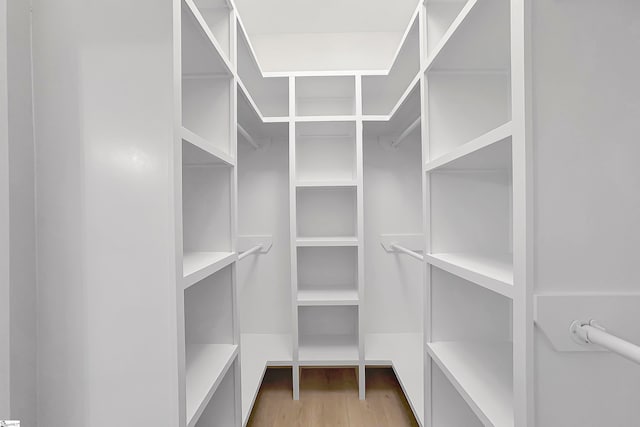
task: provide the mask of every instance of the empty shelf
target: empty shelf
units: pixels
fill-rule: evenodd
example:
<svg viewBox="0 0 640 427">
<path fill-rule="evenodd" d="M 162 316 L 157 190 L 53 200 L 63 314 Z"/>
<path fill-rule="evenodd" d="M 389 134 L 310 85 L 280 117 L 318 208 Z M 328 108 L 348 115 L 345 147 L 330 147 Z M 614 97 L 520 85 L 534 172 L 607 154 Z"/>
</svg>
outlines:
<svg viewBox="0 0 640 427">
<path fill-rule="evenodd" d="M 427 345 L 427 351 L 431 357 L 468 404 L 484 425 L 499 427 L 512 427 L 514 423 L 513 401 L 512 344 L 502 342 L 493 343 L 479 342 L 434 342 Z"/>
<path fill-rule="evenodd" d="M 188 142 L 194 148 L 186 148 L 183 154 L 183 164 L 186 166 L 191 165 L 224 164 L 230 166 L 235 166 L 235 160 L 227 153 L 217 147 L 211 142 L 210 142 L 184 127 L 181 129 L 181 136 L 182 140 Z"/>
<path fill-rule="evenodd" d="M 305 366 L 351 365 L 358 364 L 359 360 L 358 341 L 356 336 L 348 335 L 304 335 L 300 338 L 299 349 L 299 360 L 301 365 Z"/>
<path fill-rule="evenodd" d="M 186 404 L 187 426 L 193 427 L 211 399 L 220 383 L 234 361 L 238 353 L 238 346 L 227 344 L 203 344 L 199 345 L 187 345 L 186 352 Z"/>
<path fill-rule="evenodd" d="M 205 278 L 215 273 L 235 261 L 237 257 L 234 252 L 188 252 L 183 254 L 183 272 L 184 280 L 183 285 L 185 289 Z"/>
<path fill-rule="evenodd" d="M 509 298 L 513 298 L 513 263 L 511 254 L 497 254 L 487 255 L 467 253 L 433 253 L 425 255 L 427 262 L 436 267 L 497 293 Z"/>
<path fill-rule="evenodd" d="M 332 181 L 326 180 L 328 181 L 298 181 L 295 185 L 299 188 L 329 188 L 352 187 L 356 187 L 358 183 L 354 180 L 340 180 Z"/>
<path fill-rule="evenodd" d="M 358 305 L 359 299 L 357 290 L 353 289 L 337 289 L 333 290 L 330 289 L 326 290 L 298 290 L 298 305 L 304 306 L 323 305 Z"/>
<path fill-rule="evenodd" d="M 471 169 L 487 169 L 510 168 L 512 162 L 510 145 L 500 144 L 505 141 L 510 141 L 512 134 L 512 124 L 510 120 L 509 122 L 492 130 L 453 150 L 449 153 L 441 156 L 427 163 L 425 169 L 427 172 L 442 169 L 460 170 Z"/>
<path fill-rule="evenodd" d="M 242 408 L 242 425 L 246 425 L 262 381 L 267 366 L 288 366 L 292 365 L 292 339 L 291 335 L 285 334 L 241 334 L 241 346 L 242 350 L 241 354 Z"/>
<path fill-rule="evenodd" d="M 367 334 L 365 338 L 365 355 L 366 365 L 381 366 L 392 366 L 410 406 L 420 425 L 424 425 L 424 360 L 423 335 L 419 333 L 388 333 L 386 334 Z"/>
<path fill-rule="evenodd" d="M 330 247 L 345 246 L 358 246 L 358 239 L 355 237 L 350 237 L 347 236 L 343 237 L 299 237 L 295 240 L 298 247 L 319 247 L 326 246 Z"/>
</svg>

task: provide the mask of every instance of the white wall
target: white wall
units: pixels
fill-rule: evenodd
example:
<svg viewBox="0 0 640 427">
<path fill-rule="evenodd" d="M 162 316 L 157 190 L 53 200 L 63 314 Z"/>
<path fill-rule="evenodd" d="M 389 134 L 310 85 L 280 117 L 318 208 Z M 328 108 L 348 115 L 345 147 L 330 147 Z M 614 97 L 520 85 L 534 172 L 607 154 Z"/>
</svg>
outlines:
<svg viewBox="0 0 640 427">
<path fill-rule="evenodd" d="M 68 427 L 145 426 L 174 427 L 179 425 L 178 414 L 178 352 L 177 345 L 174 190 L 174 152 L 173 2 L 113 0 L 58 0 L 33 0 L 33 28 L 39 292 L 38 297 L 38 383 L 39 393 L 38 418 L 49 427 Z"/>
<path fill-rule="evenodd" d="M 254 150 L 241 140 L 238 145 L 238 221 L 239 235 L 273 235 L 273 245 L 269 253 L 246 258 L 239 263 L 238 270 L 239 309 L 241 333 L 283 334 L 292 332 L 291 305 L 289 225 L 289 179 L 288 142 L 277 141 L 263 150 Z"/>
<path fill-rule="evenodd" d="M 37 399 L 36 366 L 37 345 L 36 338 L 36 269 L 35 190 L 31 65 L 31 30 L 30 1 L 8 0 L 8 84 L 9 144 L 10 212 L 10 236 L 11 254 L 10 258 L 11 352 L 11 418 L 21 420 L 24 427 L 36 427 L 36 403 Z"/>
<path fill-rule="evenodd" d="M 617 0 L 604 3 L 596 0 L 583 1 L 531 0 L 533 8 L 533 64 L 535 213 L 535 293 L 564 292 L 639 292 L 640 276 L 637 268 L 640 243 L 640 170 L 638 166 L 640 123 L 640 2 Z M 543 334 L 536 331 L 535 380 L 537 426 L 626 427 L 637 424 L 640 417 L 640 367 L 612 354 L 600 353 L 560 353 L 555 351 Z"/>
<path fill-rule="evenodd" d="M 419 261 L 405 255 L 387 253 L 380 244 L 379 234 L 418 234 L 422 232 L 421 147 L 419 141 L 419 132 L 415 132 L 402 143 L 397 151 L 390 151 L 382 147 L 376 140 L 370 139 L 365 140 L 364 149 L 364 214 L 365 236 L 365 332 L 370 333 L 398 333 L 407 332 L 418 333 L 422 332 L 422 301 L 423 296 L 422 265 Z"/>
<path fill-rule="evenodd" d="M 10 404 L 10 309 L 9 262 L 9 173 L 8 165 L 9 153 L 8 143 L 7 78 L 7 7 L 6 0 L 0 0 L 0 418 L 8 417 Z"/>
<path fill-rule="evenodd" d="M 259 62 L 264 72 L 281 71 L 316 71 L 339 70 L 383 70 L 388 68 L 399 45 L 403 32 L 362 32 L 360 33 L 300 33 L 278 34 L 250 34 L 250 40 L 255 50 Z"/>
</svg>

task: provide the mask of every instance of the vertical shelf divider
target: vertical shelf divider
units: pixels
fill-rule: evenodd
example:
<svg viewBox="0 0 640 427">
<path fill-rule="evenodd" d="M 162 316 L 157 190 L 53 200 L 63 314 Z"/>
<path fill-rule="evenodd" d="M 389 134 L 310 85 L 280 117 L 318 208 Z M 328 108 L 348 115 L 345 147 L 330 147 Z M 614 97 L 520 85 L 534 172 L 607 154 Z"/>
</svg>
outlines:
<svg viewBox="0 0 640 427">
<path fill-rule="evenodd" d="M 290 210 L 289 214 L 290 222 L 290 246 L 291 292 L 292 318 L 292 358 L 293 400 L 299 400 L 300 380 L 299 351 L 298 316 L 297 297 L 298 286 L 297 257 L 297 217 L 296 213 L 297 199 L 296 182 L 297 178 L 296 167 L 296 125 L 295 121 L 296 109 L 295 77 L 291 76 L 289 79 L 289 194 Z"/>
<path fill-rule="evenodd" d="M 363 149 L 363 128 L 362 85 L 362 75 L 355 75 L 356 126 L 356 178 L 357 186 L 356 190 L 357 208 L 357 236 L 358 240 L 357 259 L 358 292 L 360 303 L 358 307 L 358 338 L 359 360 L 358 372 L 359 388 L 359 399 L 364 401 L 366 388 L 365 367 L 365 357 L 364 298 L 365 291 L 364 287 L 365 283 L 364 248 L 364 200 L 363 196 L 364 192 Z"/>
</svg>

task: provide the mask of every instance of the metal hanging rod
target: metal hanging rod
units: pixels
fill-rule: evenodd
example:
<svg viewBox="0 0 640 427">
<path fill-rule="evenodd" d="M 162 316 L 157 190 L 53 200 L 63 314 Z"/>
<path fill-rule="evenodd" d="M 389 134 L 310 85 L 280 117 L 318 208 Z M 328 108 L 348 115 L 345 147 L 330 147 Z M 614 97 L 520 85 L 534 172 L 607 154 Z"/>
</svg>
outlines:
<svg viewBox="0 0 640 427">
<path fill-rule="evenodd" d="M 395 243 L 394 243 L 389 246 L 393 249 L 408 255 L 419 260 L 424 261 L 424 256 L 416 252 L 399 245 Z"/>
<path fill-rule="evenodd" d="M 250 134 L 239 124 L 237 126 L 238 131 L 247 141 L 253 148 L 257 150 L 261 147 L 260 146 Z"/>
<path fill-rule="evenodd" d="M 569 328 L 573 338 L 581 344 L 594 344 L 606 349 L 640 365 L 640 346 L 634 344 L 620 338 L 608 332 L 594 320 L 587 322 L 574 321 Z"/>
<path fill-rule="evenodd" d="M 252 254 L 260 251 L 263 249 L 263 245 L 257 245 L 242 253 L 238 255 L 238 261 L 239 261 Z"/>
<path fill-rule="evenodd" d="M 421 121 L 421 117 L 419 117 L 407 127 L 391 144 L 391 146 L 395 148 L 396 147 L 405 139 L 420 125 Z"/>
</svg>

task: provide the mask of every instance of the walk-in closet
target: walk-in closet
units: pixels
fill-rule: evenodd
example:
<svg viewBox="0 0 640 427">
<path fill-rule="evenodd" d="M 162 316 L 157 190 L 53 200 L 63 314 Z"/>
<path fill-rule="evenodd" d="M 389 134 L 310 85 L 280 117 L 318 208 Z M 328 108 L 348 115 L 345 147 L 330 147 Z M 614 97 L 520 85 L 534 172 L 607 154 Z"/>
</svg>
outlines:
<svg viewBox="0 0 640 427">
<path fill-rule="evenodd" d="M 640 276 L 635 268 L 640 242 L 640 142 L 640 3 L 630 0 L 352 0 L 317 2 L 305 0 L 0 0 L 0 420 L 20 420 L 22 427 L 221 427 L 373 425 L 437 427 L 629 427 L 640 424 Z"/>
</svg>

